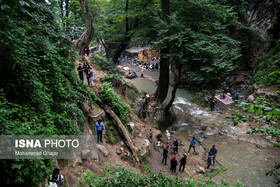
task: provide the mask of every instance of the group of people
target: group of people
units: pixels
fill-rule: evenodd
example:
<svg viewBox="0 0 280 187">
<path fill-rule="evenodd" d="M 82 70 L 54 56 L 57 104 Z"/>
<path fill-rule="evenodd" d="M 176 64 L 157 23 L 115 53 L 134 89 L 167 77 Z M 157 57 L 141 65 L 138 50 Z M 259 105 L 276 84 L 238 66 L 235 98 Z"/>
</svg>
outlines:
<svg viewBox="0 0 280 187">
<path fill-rule="evenodd" d="M 84 81 L 84 73 L 86 74 L 87 82 L 88 82 L 88 86 L 90 86 L 92 88 L 94 86 L 93 77 L 93 70 L 91 66 L 89 64 L 85 63 L 84 63 L 82 67 L 82 64 L 79 64 L 79 68 L 78 66 L 77 70 L 79 74 L 79 77 L 82 82 Z"/>
<path fill-rule="evenodd" d="M 180 164 L 179 169 L 180 173 L 181 171 L 183 172 L 185 168 L 185 166 L 187 162 L 187 154 L 186 151 L 180 159 L 179 162 Z M 171 166 L 170 169 L 171 171 L 175 173 L 176 171 L 176 167 L 177 169 L 178 162 L 176 158 L 177 157 L 173 156 L 170 161 Z M 165 163 L 163 164 L 167 165 L 167 158 L 169 157 L 168 153 L 169 153 L 168 149 L 169 147 L 168 144 L 165 148 L 164 146 L 163 152 L 163 156 L 162 163 Z M 178 142 L 176 142 L 177 141 L 179 140 L 175 140 L 175 141 L 173 144 L 173 146 L 174 154 L 176 155 L 178 152 L 178 146 Z M 177 145 L 175 145 L 174 144 L 175 143 Z"/>
<path fill-rule="evenodd" d="M 132 59 L 131 58 L 127 56 L 121 55 L 122 56 L 118 58 L 118 64 L 116 65 L 119 65 L 123 63 L 127 63 L 131 64 L 132 63 Z"/>
<path fill-rule="evenodd" d="M 238 91 L 234 91 L 233 93 L 226 93 L 226 91 L 222 89 L 220 95 L 220 99 L 222 99 L 226 98 L 226 94 L 227 95 L 230 97 L 234 100 L 238 100 L 239 99 L 239 95 L 240 95 Z"/>
<path fill-rule="evenodd" d="M 179 160 L 180 166 L 179 164 L 178 170 L 183 172 L 185 168 L 185 166 L 187 162 L 187 155 L 193 147 L 194 153 L 197 153 L 195 149 L 196 144 L 196 140 L 195 137 L 193 137 L 189 139 L 190 143 L 189 150 L 188 148 L 188 152 L 184 149 L 183 148 L 184 152 L 183 155 Z M 176 158 L 176 154 L 178 154 L 178 148 L 179 144 L 178 139 L 175 139 L 173 142 L 172 146 L 174 153 L 173 151 L 174 156 L 171 158 L 170 162 L 171 166 L 170 169 L 172 172 L 176 172 L 176 167 L 177 169 L 178 162 Z M 213 161 L 213 166 L 215 163 L 215 159 L 217 152 L 217 148 L 216 150 L 215 145 L 213 145 L 208 154 L 208 157 L 206 162 L 207 166 L 207 168 L 208 170 L 210 166 L 212 161 Z M 167 164 L 167 158 L 169 157 L 168 153 L 169 153 L 168 147 L 169 148 L 170 135 L 167 129 L 166 133 L 167 139 L 167 144 L 164 148 L 163 151 L 163 155 L 162 164 L 163 162 L 166 166 Z"/>
<path fill-rule="evenodd" d="M 152 59 L 153 63 L 147 62 L 146 62 L 139 60 L 136 58 L 133 59 L 127 56 L 121 55 L 122 56 L 118 58 L 118 62 L 117 65 L 121 65 L 123 63 L 133 64 L 137 66 L 141 66 L 143 68 L 151 71 L 152 70 L 158 70 L 159 68 L 159 62 L 154 62 L 159 58 L 156 58 L 156 57 Z"/>
<path fill-rule="evenodd" d="M 151 71 L 154 70 L 158 70 L 159 68 L 159 64 L 158 62 L 154 63 L 146 62 L 142 61 L 138 60 L 140 61 L 136 61 L 135 64 L 136 66 L 140 66 L 144 69 Z"/>
</svg>

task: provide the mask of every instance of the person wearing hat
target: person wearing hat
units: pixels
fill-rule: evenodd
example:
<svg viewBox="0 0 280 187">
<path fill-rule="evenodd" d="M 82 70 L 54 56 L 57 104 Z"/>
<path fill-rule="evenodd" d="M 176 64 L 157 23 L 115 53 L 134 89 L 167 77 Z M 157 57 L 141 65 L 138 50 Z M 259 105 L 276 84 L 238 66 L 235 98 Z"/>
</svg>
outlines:
<svg viewBox="0 0 280 187">
<path fill-rule="evenodd" d="M 180 162 L 179 172 L 180 170 L 181 172 L 181 167 L 182 169 L 182 173 L 184 171 L 186 163 L 187 155 L 187 153 L 184 153 L 182 158 L 181 158 L 179 162 Z M 183 169 L 182 167 L 183 165 Z"/>
</svg>

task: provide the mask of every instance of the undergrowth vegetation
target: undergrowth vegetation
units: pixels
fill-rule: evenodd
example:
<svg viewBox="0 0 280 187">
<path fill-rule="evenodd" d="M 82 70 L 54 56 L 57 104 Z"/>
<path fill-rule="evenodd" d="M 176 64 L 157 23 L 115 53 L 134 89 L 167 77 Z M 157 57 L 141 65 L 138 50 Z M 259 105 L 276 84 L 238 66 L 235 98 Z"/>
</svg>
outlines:
<svg viewBox="0 0 280 187">
<path fill-rule="evenodd" d="M 264 59 L 264 63 L 259 66 L 255 75 L 254 76 L 254 82 L 255 82 L 260 85 L 267 86 L 278 85 L 278 89 L 280 86 L 280 39 L 278 39 L 277 43 L 276 41 L 276 46 L 268 53 Z"/>
<path fill-rule="evenodd" d="M 130 118 L 130 116 L 131 110 L 129 106 L 129 105 L 122 101 L 121 96 L 115 92 L 115 91 L 110 83 L 106 82 L 105 82 L 101 84 L 100 89 L 101 87 L 100 95 L 100 99 L 110 107 L 119 117 L 123 124 L 124 123 Z"/>
<path fill-rule="evenodd" d="M 120 141 L 122 137 L 121 136 L 118 130 L 118 129 L 112 120 L 109 120 L 106 126 L 105 136 L 106 138 L 106 142 L 112 145 L 113 145 Z"/>
<path fill-rule="evenodd" d="M 173 177 L 169 177 L 165 175 L 161 172 L 157 173 L 153 173 L 150 169 L 146 168 L 145 172 L 135 173 L 130 170 L 119 167 L 112 167 L 108 165 L 107 168 L 100 169 L 100 172 L 105 172 L 103 176 L 96 176 L 93 172 L 89 171 L 82 171 L 78 179 L 81 186 L 123 186 L 124 184 L 127 186 L 188 186 L 192 187 L 197 186 L 219 186 L 211 181 L 212 178 L 218 175 L 222 175 L 227 169 L 227 167 L 222 168 L 215 166 L 216 173 L 210 173 L 204 174 L 197 179 L 192 181 L 192 176 L 184 179 L 179 176 Z M 244 186 L 240 184 L 230 184 L 222 180 L 221 181 L 221 186 Z"/>
<path fill-rule="evenodd" d="M 98 65 L 98 66 L 101 70 L 105 71 L 110 74 L 117 74 L 119 73 L 119 69 L 115 67 L 115 64 L 111 61 L 107 59 L 108 58 L 102 56 L 101 54 L 94 53 L 92 54 L 91 55 L 91 61 L 97 65 Z"/>
<path fill-rule="evenodd" d="M 53 10 L 47 5 L 46 1 L 39 0 L 37 1 L 0 1 L 1 12 L 0 13 L 0 23 L 1 27 L 0 36 L 0 52 L 1 62 L 0 67 L 1 71 L 0 78 L 0 135 L 60 135 L 81 134 L 83 130 L 83 113 L 80 107 L 84 100 L 87 98 L 93 103 L 97 98 L 95 94 L 88 91 L 86 87 L 78 79 L 74 70 L 74 56 L 75 52 L 70 41 L 64 37 L 66 35 L 55 21 Z M 51 166 L 52 164 L 50 160 L 0 160 L 0 179 L 2 184 L 16 184 L 22 186 L 37 186 L 37 184 L 48 177 L 51 172 Z"/>
</svg>

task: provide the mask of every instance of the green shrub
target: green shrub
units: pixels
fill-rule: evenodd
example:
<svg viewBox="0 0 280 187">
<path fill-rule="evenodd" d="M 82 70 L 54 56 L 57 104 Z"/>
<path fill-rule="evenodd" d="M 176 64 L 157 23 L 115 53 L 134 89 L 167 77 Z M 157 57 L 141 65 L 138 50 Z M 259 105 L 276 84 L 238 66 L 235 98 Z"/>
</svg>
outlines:
<svg viewBox="0 0 280 187">
<path fill-rule="evenodd" d="M 78 179 L 81 186 L 100 186 L 104 187 L 115 186 L 157 186 L 188 186 L 192 187 L 197 186 L 238 186 L 240 187 L 244 185 L 238 184 L 233 185 L 221 180 L 222 185 L 219 185 L 210 180 L 214 177 L 218 175 L 222 175 L 223 177 L 223 172 L 226 171 L 226 167 L 223 169 L 217 166 L 214 166 L 218 173 L 210 173 L 204 174 L 197 179 L 192 181 L 192 177 L 181 179 L 183 178 L 177 177 L 169 177 L 165 175 L 161 172 L 157 173 L 153 173 L 150 169 L 146 169 L 146 171 L 134 173 L 133 171 L 119 167 L 112 167 L 108 166 L 108 168 L 100 169 L 101 172 L 106 171 L 103 176 L 98 177 L 90 171 L 83 172 Z"/>
<path fill-rule="evenodd" d="M 122 102 L 120 95 L 117 94 L 112 87 L 110 83 L 106 82 L 105 82 L 101 84 L 100 89 L 101 87 L 100 95 L 100 99 L 110 107 L 119 117 L 122 122 L 123 123 L 124 123 L 130 118 L 130 114 L 131 110 L 128 104 Z"/>
<path fill-rule="evenodd" d="M 74 70 L 74 52 L 72 43 L 65 37 L 66 35 L 58 24 L 52 7 L 45 1 L 0 1 L 0 7 L 2 7 L 0 14 L 0 23 L 1 27 L 0 36 L 0 44 L 1 48 L 0 53 L 1 60 L 0 89 L 0 135 L 60 135 L 81 134 L 83 131 L 84 117 L 80 106 L 87 97 L 92 104 L 97 98 L 95 94 L 88 91 L 86 86 L 79 81 Z M 0 160 L 0 176 L 1 184 L 16 184 L 19 186 L 36 186 L 51 174 L 51 165 L 49 160 L 20 160 Z"/>
<path fill-rule="evenodd" d="M 122 83 L 122 77 L 118 74 L 110 74 L 108 75 L 108 74 L 104 76 L 106 77 L 101 78 L 101 82 L 107 82 L 112 83 L 110 84 L 114 87 L 119 87 Z"/>
<path fill-rule="evenodd" d="M 126 86 L 128 88 L 127 91 L 127 96 L 131 101 L 135 101 L 141 94 L 141 93 L 135 85 L 126 83 L 124 86 Z"/>
<path fill-rule="evenodd" d="M 253 82 L 257 83 L 257 84 L 265 86 L 280 85 L 280 39 L 276 42 L 276 46 L 268 53 L 264 59 L 264 63 L 259 66 L 255 75 L 254 74 Z"/>
<path fill-rule="evenodd" d="M 91 61 L 93 62 L 100 67 L 100 69 L 107 72 L 111 74 L 118 74 L 119 72 L 119 70 L 112 61 L 110 61 L 105 57 L 104 57 L 99 54 L 94 53 L 92 54 L 91 55 Z"/>
<path fill-rule="evenodd" d="M 121 136 L 120 136 L 117 128 L 111 120 L 109 121 L 108 122 L 106 128 L 105 134 L 106 138 L 106 142 L 112 145 L 113 145 L 120 141 L 121 140 Z"/>
</svg>

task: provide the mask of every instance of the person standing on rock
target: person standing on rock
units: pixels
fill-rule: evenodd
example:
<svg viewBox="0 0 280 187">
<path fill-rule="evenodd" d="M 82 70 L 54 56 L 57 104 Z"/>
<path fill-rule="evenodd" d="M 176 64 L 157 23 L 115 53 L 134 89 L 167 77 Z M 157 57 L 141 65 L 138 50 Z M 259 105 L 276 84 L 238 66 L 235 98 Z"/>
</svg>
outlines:
<svg viewBox="0 0 280 187">
<path fill-rule="evenodd" d="M 168 146 L 166 146 L 163 150 L 163 155 L 162 164 L 164 162 L 166 166 L 167 164 L 168 150 Z"/>
<path fill-rule="evenodd" d="M 182 158 L 181 158 L 179 162 L 180 162 L 179 172 L 180 170 L 181 172 L 181 167 L 182 169 L 182 173 L 184 171 L 186 163 L 187 155 L 188 154 L 184 153 Z"/>
<path fill-rule="evenodd" d="M 98 120 L 98 122 L 96 122 L 95 127 L 95 131 L 97 134 L 97 143 L 99 143 L 99 139 L 102 143 L 102 131 L 105 130 L 105 127 L 102 121 L 103 120 Z"/>
<path fill-rule="evenodd" d="M 213 166 L 215 163 L 215 159 L 217 152 L 217 148 L 216 150 L 215 145 L 212 145 L 214 146 L 210 149 L 210 153 L 212 157 L 213 161 Z M 211 163 L 210 162 L 210 164 L 211 164 Z"/>
<path fill-rule="evenodd" d="M 178 164 L 176 159 L 174 156 L 171 160 L 171 166 L 170 170 L 175 173 L 176 172 L 176 168 Z"/>
<path fill-rule="evenodd" d="M 175 139 L 175 141 L 173 143 L 174 154 L 176 155 L 177 152 L 178 154 L 178 146 L 179 144 L 177 139 Z"/>
<path fill-rule="evenodd" d="M 190 137 L 190 146 L 188 152 L 189 153 L 191 149 L 192 148 L 193 148 L 195 153 L 196 153 L 195 148 L 196 141 L 194 136 L 192 139 Z"/>
</svg>

